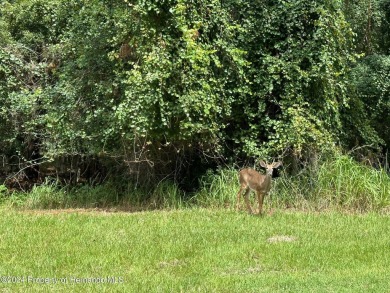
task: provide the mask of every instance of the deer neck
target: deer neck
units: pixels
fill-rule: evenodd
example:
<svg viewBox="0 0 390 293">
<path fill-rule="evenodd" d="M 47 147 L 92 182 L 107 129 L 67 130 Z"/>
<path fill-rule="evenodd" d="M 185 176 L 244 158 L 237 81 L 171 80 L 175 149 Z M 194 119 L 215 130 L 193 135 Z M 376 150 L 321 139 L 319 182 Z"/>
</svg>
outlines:
<svg viewBox="0 0 390 293">
<path fill-rule="evenodd" d="M 265 187 L 266 185 L 266 191 L 268 192 L 270 190 L 271 186 L 272 179 L 272 175 L 266 174 L 265 176 L 264 183 Z"/>
</svg>

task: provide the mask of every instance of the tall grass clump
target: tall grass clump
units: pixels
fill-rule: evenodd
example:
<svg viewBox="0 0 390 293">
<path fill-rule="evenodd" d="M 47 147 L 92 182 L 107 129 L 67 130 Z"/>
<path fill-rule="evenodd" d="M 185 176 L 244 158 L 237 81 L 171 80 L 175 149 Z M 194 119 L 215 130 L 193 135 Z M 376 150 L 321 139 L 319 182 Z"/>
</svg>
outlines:
<svg viewBox="0 0 390 293">
<path fill-rule="evenodd" d="M 147 199 L 145 203 L 152 208 L 169 208 L 167 209 L 176 208 L 180 208 L 184 207 L 184 202 L 183 200 L 184 196 L 184 192 L 173 182 L 165 180 L 158 183 L 157 185 L 152 191 L 149 199 Z"/>
<path fill-rule="evenodd" d="M 295 176 L 284 175 L 276 181 L 275 188 L 276 200 L 279 205 L 283 205 L 291 207 L 304 208 L 310 207 L 318 209 L 329 208 L 342 208 L 362 211 L 373 210 L 379 210 L 390 205 L 390 177 L 384 169 L 375 169 L 371 167 L 363 165 L 347 155 L 339 155 L 327 159 L 320 163 L 315 167 L 307 167 L 301 170 L 299 174 Z"/>
<path fill-rule="evenodd" d="M 239 187 L 238 184 L 238 171 L 232 168 L 228 168 L 224 169 L 221 168 L 215 171 L 208 171 L 200 180 L 200 187 L 193 199 L 196 204 L 207 207 L 223 207 L 230 206 L 234 201 Z"/>
<path fill-rule="evenodd" d="M 134 210 L 172 208 L 179 208 L 184 206 L 183 198 L 184 194 L 177 185 L 170 181 L 160 181 L 155 187 L 136 188 L 132 183 L 121 183 L 108 181 L 100 185 L 85 185 L 73 187 L 67 186 L 62 186 L 55 182 L 47 181 L 44 184 L 35 186 L 28 192 L 14 192 L 10 195 L 1 197 L 3 202 L 17 208 L 28 209 L 54 209 L 77 208 L 114 208 Z"/>
<path fill-rule="evenodd" d="M 56 183 L 47 181 L 41 185 L 34 186 L 31 191 L 27 192 L 13 192 L 7 201 L 11 206 L 19 208 L 34 209 L 48 209 L 63 208 L 68 206 L 70 199 L 67 195 L 65 189 L 59 187 Z"/>
<path fill-rule="evenodd" d="M 378 209 L 386 207 L 390 202 L 390 178 L 386 171 L 382 169 L 378 170 L 358 163 L 348 156 L 341 156 L 332 161 L 326 161 L 320 168 L 318 172 L 318 186 L 316 196 L 327 199 L 331 204 L 349 208 L 366 210 L 371 209 Z"/>
<path fill-rule="evenodd" d="M 30 192 L 14 192 L 8 199 L 8 203 L 14 207 L 26 209 L 52 209 L 75 208 L 102 208 L 114 206 L 119 204 L 119 195 L 117 190 L 109 184 L 105 184 L 96 186 L 89 186 L 87 185 L 74 188 L 59 185 L 55 182 L 46 181 L 44 184 L 34 186 Z"/>
</svg>

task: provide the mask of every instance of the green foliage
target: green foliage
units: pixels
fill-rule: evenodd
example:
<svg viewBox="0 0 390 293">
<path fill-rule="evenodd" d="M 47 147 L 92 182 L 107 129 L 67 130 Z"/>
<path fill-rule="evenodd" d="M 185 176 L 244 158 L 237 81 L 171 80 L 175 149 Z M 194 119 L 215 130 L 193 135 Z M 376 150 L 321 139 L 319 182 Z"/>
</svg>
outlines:
<svg viewBox="0 0 390 293">
<path fill-rule="evenodd" d="M 0 194 L 2 194 L 6 192 L 7 192 L 8 189 L 7 188 L 5 185 L 0 185 Z"/>
<path fill-rule="evenodd" d="M 390 49 L 389 51 L 390 45 L 390 1 L 388 0 L 382 0 L 380 3 L 380 12 L 381 10 L 383 14 L 383 16 L 381 20 L 380 33 L 380 38 L 379 43 L 383 53 L 384 53 L 388 55 L 390 54 Z"/>
<path fill-rule="evenodd" d="M 124 91 L 124 95 L 120 102 L 114 108 L 120 134 L 126 141 L 133 141 L 136 137 L 147 138 L 156 142 L 161 141 L 170 143 L 191 142 L 203 143 L 209 146 L 219 146 L 218 134 L 224 127 L 222 119 L 230 109 L 229 100 L 225 98 L 224 87 L 228 81 L 227 77 L 219 72 L 224 70 L 233 72 L 237 71 L 232 64 L 221 64 L 221 59 L 232 60 L 239 54 L 224 49 L 228 38 L 234 34 L 234 29 L 229 18 L 220 10 L 219 2 L 200 1 L 194 6 L 187 4 L 184 0 L 164 7 L 153 6 L 155 15 L 149 12 L 144 12 L 145 16 L 138 20 L 133 29 L 127 33 L 128 43 L 136 56 L 129 56 L 129 61 L 119 64 L 122 77 L 120 78 Z M 144 11 L 145 7 L 141 5 L 135 5 L 134 11 Z M 216 27 L 223 28 L 219 31 L 215 31 Z"/>
<path fill-rule="evenodd" d="M 7 187 L 4 185 L 0 185 L 0 203 L 1 203 L 6 200 L 7 191 L 8 191 Z"/>
<path fill-rule="evenodd" d="M 38 141 L 47 134 L 44 128 L 42 113 L 46 110 L 44 106 L 45 102 L 42 96 L 45 90 L 46 76 L 45 70 L 47 63 L 46 45 L 55 37 L 52 32 L 53 22 L 51 18 L 52 14 L 50 8 L 55 2 L 49 4 L 44 1 L 21 1 L 17 3 L 4 1 L 0 4 L 1 26 L 4 30 L 2 33 L 0 52 L 0 134 L 2 138 L 0 144 L 3 154 L 11 157 L 19 157 L 19 161 L 30 160 L 33 151 L 42 147 Z"/>
<path fill-rule="evenodd" d="M 244 145 L 243 149 L 246 154 L 263 157 L 272 154 L 279 153 L 291 147 L 299 155 L 303 149 L 312 148 L 317 149 L 331 145 L 337 141 L 337 135 L 341 128 L 340 123 L 339 111 L 347 103 L 346 88 L 344 77 L 348 71 L 348 67 L 354 56 L 350 53 L 352 33 L 341 12 L 337 1 L 281 1 L 276 3 L 257 2 L 250 5 L 244 3 L 236 9 L 243 21 L 243 31 L 240 44 L 246 49 L 251 66 L 247 69 L 247 78 L 251 81 L 250 92 L 242 97 L 235 99 L 234 115 L 236 128 L 233 133 L 233 138 L 238 145 Z"/>
<path fill-rule="evenodd" d="M 236 154 L 271 156 L 290 147 L 298 153 L 307 147 L 318 148 L 337 142 L 337 133 L 340 129 L 339 110 L 346 102 L 344 77 L 347 71 L 347 66 L 353 59 L 350 49 L 351 32 L 340 11 L 338 1 L 284 1 L 280 2 L 210 1 L 198 0 L 194 3 L 182 0 L 157 2 L 133 1 L 26 1 L 6 2 L 1 6 L 2 24 L 8 45 L 3 49 L 1 59 L 12 60 L 4 63 L 2 71 L 7 73 L 6 84 L 2 85 L 4 112 L 17 111 L 17 117 L 24 117 L 18 125 L 31 126 L 22 140 L 37 139 L 41 153 L 49 157 L 57 157 L 67 153 L 121 155 L 143 151 L 144 156 L 154 160 L 160 156 L 159 148 L 163 145 L 174 145 L 176 149 L 195 148 L 200 152 L 222 154 L 230 149 Z M 26 84 L 18 68 L 26 69 L 34 81 L 33 85 Z M 17 57 L 14 62 L 11 48 L 19 48 Z M 3 113 L 3 120 L 11 121 L 16 119 Z M 30 73 L 27 63 L 33 64 L 36 72 Z M 15 128 L 15 138 L 23 131 Z M 6 65 L 12 61 L 18 65 Z"/>
<path fill-rule="evenodd" d="M 356 2 L 331 0 L 311 1 L 211 1 L 199 0 L 133 1 L 24 0 L 20 1 L 3 1 L 0 5 L 0 107 L 0 129 L 2 154 L 17 161 L 11 163 L 24 171 L 29 164 L 39 164 L 45 160 L 61 162 L 61 158 L 76 156 L 94 159 L 106 168 L 104 175 L 125 177 L 123 165 L 141 184 L 151 178 L 157 184 L 144 192 L 115 191 L 104 185 L 101 190 L 86 187 L 77 191 L 79 200 L 91 197 L 92 205 L 105 206 L 111 200 L 116 204 L 129 196 L 129 203 L 147 203 L 152 206 L 181 206 L 184 195 L 177 184 L 179 177 L 190 176 L 191 158 L 202 154 L 202 163 L 213 164 L 222 158 L 233 162 L 252 157 L 268 158 L 288 154 L 297 158 L 332 149 L 336 143 L 348 147 L 365 144 L 386 148 L 389 144 L 389 61 L 384 48 L 388 42 L 389 0 Z M 200 192 L 194 199 L 206 205 L 221 197 L 223 202 L 230 202 L 236 178 L 228 170 L 203 177 Z M 362 58 L 356 66 L 356 53 L 383 53 Z M 67 172 L 84 173 L 79 165 Z M 382 205 L 375 201 L 367 200 L 368 207 Z M 168 181 L 157 182 L 166 177 L 176 179 L 175 184 Z M 371 16 L 363 13 L 369 8 L 373 10 Z M 112 196 L 104 197 L 106 187 Z M 63 201 L 52 205 L 66 205 Z"/>
<path fill-rule="evenodd" d="M 390 34 L 389 36 L 390 20 L 390 0 L 344 0 L 344 13 L 354 32 L 357 53 L 363 53 L 367 55 L 376 54 L 389 54 Z"/>
<path fill-rule="evenodd" d="M 390 112 L 390 57 L 383 55 L 372 55 L 365 58 L 353 69 L 351 77 L 352 87 L 354 91 L 351 94 L 350 108 L 345 110 L 346 119 L 344 119 L 347 138 L 345 141 L 349 142 L 351 147 L 358 145 L 368 144 L 374 147 L 383 146 L 389 146 L 390 140 L 390 117 L 388 113 Z"/>
</svg>

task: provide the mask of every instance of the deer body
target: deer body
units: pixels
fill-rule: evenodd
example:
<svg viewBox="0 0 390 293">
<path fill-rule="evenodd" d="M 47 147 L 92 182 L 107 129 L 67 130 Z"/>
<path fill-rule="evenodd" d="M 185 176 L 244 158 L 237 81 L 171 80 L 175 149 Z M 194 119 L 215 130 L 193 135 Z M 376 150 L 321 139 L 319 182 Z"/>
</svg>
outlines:
<svg viewBox="0 0 390 293">
<path fill-rule="evenodd" d="M 249 168 L 244 169 L 239 172 L 239 177 L 240 189 L 237 195 L 237 199 L 236 208 L 239 209 L 240 203 L 240 199 L 242 191 L 245 190 L 244 199 L 249 213 L 253 213 L 249 200 L 249 194 L 251 190 L 255 192 L 257 196 L 258 202 L 258 211 L 261 215 L 264 197 L 269 191 L 271 187 L 272 175 L 273 169 L 279 167 L 281 164 L 281 162 L 271 163 L 273 164 L 267 164 L 263 161 L 260 161 L 260 165 L 266 169 L 266 174 L 264 175 L 257 172 L 256 170 Z"/>
</svg>

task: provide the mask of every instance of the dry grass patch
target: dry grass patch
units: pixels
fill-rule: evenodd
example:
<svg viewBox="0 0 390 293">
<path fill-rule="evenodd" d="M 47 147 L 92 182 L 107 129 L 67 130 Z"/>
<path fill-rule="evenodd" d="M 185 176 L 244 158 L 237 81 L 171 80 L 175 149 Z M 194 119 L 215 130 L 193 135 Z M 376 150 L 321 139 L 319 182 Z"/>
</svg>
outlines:
<svg viewBox="0 0 390 293">
<path fill-rule="evenodd" d="M 266 240 L 271 243 L 284 242 L 293 242 L 297 240 L 297 238 L 293 236 L 277 235 L 272 237 L 271 237 Z"/>
</svg>

